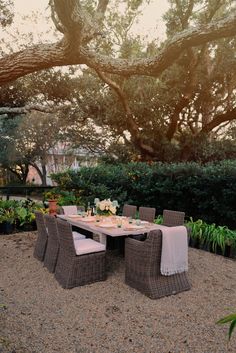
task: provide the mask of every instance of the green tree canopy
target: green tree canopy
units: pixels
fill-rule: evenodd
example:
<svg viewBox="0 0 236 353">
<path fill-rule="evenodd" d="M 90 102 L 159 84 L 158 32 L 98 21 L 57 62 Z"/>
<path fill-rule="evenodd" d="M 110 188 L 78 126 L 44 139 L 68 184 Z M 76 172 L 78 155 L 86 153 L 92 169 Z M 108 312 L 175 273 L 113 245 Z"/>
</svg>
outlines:
<svg viewBox="0 0 236 353">
<path fill-rule="evenodd" d="M 32 72 L 55 66 L 78 64 L 85 64 L 90 68 L 72 66 L 67 74 L 56 72 L 42 72 L 41 78 L 34 88 L 29 75 L 23 86 L 27 86 L 27 91 L 20 95 L 21 84 L 9 85 L 5 98 L 2 92 L 2 112 L 24 113 L 30 110 L 35 103 L 48 101 L 50 105 L 37 108 L 46 111 L 53 109 L 61 109 L 61 117 L 68 119 L 68 139 L 88 146 L 117 152 L 122 157 L 146 160 L 158 160 L 199 159 L 199 150 L 195 154 L 196 146 L 203 142 L 206 146 L 210 143 L 214 146 L 216 140 L 220 139 L 228 124 L 235 119 L 235 32 L 235 4 L 228 0 L 170 0 L 170 10 L 164 16 L 167 27 L 167 39 L 159 45 L 155 39 L 150 43 L 144 42 L 141 37 L 130 34 L 130 29 L 134 21 L 138 16 L 145 1 L 123 1 L 125 9 L 123 14 L 115 1 L 99 0 L 95 9 L 94 2 L 73 0 L 69 3 L 62 0 L 50 1 L 53 21 L 58 31 L 63 34 L 63 39 L 56 43 L 27 48 L 19 52 L 0 59 L 2 66 L 0 70 L 0 84 Z M 10 110 L 7 102 L 10 98 L 14 109 Z M 230 136 L 227 143 L 233 148 Z M 31 59 L 30 65 L 27 58 Z"/>
</svg>

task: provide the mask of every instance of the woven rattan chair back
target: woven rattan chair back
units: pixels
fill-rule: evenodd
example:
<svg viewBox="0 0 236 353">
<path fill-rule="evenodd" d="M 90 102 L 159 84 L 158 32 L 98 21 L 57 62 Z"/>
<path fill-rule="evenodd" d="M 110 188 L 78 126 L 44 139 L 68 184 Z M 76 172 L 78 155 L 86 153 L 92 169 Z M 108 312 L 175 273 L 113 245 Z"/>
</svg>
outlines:
<svg viewBox="0 0 236 353">
<path fill-rule="evenodd" d="M 59 240 L 60 248 L 61 248 L 66 252 L 72 256 L 76 256 L 76 254 L 74 246 L 72 231 L 72 229 L 71 225 L 67 222 L 63 220 L 57 219 L 57 229 Z"/>
<path fill-rule="evenodd" d="M 45 267 L 47 267 L 48 271 L 53 273 L 55 270 L 59 249 L 59 241 L 57 227 L 57 221 L 55 217 L 49 215 L 45 215 L 44 217 L 45 223 L 48 233 L 48 241 L 45 255 L 44 262 Z"/>
<path fill-rule="evenodd" d="M 137 209 L 137 206 L 133 205 L 131 205 L 125 204 L 123 208 L 122 215 L 126 217 L 130 217 L 135 218 L 136 213 Z"/>
<path fill-rule="evenodd" d="M 169 276 L 163 276 L 160 271 L 162 246 L 162 233 L 160 230 L 150 231 L 147 239 L 143 242 L 129 238 L 126 239 L 125 248 L 125 282 L 132 287 L 138 290 L 153 299 L 156 299 L 161 297 L 170 295 L 190 289 L 190 284 L 188 280 L 187 273 L 185 272 Z"/>
<path fill-rule="evenodd" d="M 61 211 L 62 211 L 61 213 L 65 215 L 77 214 L 79 212 L 83 212 L 85 211 L 85 207 L 83 206 L 69 205 L 71 206 L 61 206 Z"/>
<path fill-rule="evenodd" d="M 184 224 L 185 214 L 184 212 L 169 210 L 163 210 L 163 225 L 171 227 L 174 226 L 180 226 Z"/>
<path fill-rule="evenodd" d="M 77 205 L 77 210 L 80 212 L 85 212 L 85 207 L 80 205 L 78 207 Z"/>
<path fill-rule="evenodd" d="M 61 207 L 64 215 L 76 215 L 78 213 L 77 206 L 75 205 L 72 205 L 68 206 L 63 206 Z"/>
<path fill-rule="evenodd" d="M 44 216 L 42 212 L 40 212 L 36 211 L 35 213 L 37 229 L 38 236 L 36 242 L 34 250 L 34 257 L 41 261 L 45 260 L 44 259 L 46 249 L 47 245 L 48 236 L 47 231 L 44 220 Z"/>
<path fill-rule="evenodd" d="M 156 209 L 155 208 L 145 207 L 139 207 L 139 217 L 141 220 L 150 222 L 154 222 L 155 217 L 156 213 Z"/>
</svg>

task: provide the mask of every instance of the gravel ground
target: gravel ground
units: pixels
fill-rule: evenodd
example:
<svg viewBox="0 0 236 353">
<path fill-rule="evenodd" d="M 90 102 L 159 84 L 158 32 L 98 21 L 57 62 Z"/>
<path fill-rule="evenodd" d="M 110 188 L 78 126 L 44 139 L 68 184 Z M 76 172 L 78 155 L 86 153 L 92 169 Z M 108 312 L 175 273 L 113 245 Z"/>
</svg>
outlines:
<svg viewBox="0 0 236 353">
<path fill-rule="evenodd" d="M 16 235 L 6 236 L 0 236 L 0 304 L 5 304 L 0 309 L 0 352 L 15 353 L 119 353 L 132 352 L 143 353 L 213 353 L 236 352 L 236 332 L 234 332 L 230 344 L 227 346 L 227 336 L 228 326 L 214 324 L 218 319 L 236 310 L 236 261 L 195 249 L 189 249 L 189 276 L 192 286 L 191 290 L 177 295 L 156 300 L 151 300 L 137 291 L 127 286 L 124 282 L 124 259 L 113 252 L 108 254 L 108 276 L 107 281 L 68 290 L 62 289 L 43 265 L 32 256 L 36 233 L 21 233 Z"/>
</svg>

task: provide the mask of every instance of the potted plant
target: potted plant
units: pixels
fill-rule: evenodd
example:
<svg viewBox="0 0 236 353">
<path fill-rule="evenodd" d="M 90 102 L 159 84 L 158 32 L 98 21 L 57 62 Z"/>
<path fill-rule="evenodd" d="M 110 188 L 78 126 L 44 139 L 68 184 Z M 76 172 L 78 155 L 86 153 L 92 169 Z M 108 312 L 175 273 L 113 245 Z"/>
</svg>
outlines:
<svg viewBox="0 0 236 353">
<path fill-rule="evenodd" d="M 2 232 L 5 234 L 10 234 L 12 233 L 14 228 L 15 214 L 14 210 L 11 208 L 1 209 L 0 220 L 1 225 L 2 223 Z"/>
<path fill-rule="evenodd" d="M 47 200 L 49 209 L 49 214 L 52 215 L 56 215 L 57 213 L 57 205 L 59 197 L 59 195 L 54 191 L 50 191 L 52 192 L 46 192 L 44 195 L 45 200 Z"/>
</svg>

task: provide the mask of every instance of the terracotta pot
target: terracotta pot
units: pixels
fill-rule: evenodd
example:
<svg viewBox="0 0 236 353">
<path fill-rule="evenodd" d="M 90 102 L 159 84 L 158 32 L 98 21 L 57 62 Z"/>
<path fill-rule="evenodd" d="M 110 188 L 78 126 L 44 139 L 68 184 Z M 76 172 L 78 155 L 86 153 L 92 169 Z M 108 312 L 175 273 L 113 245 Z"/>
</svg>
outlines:
<svg viewBox="0 0 236 353">
<path fill-rule="evenodd" d="M 48 200 L 49 206 L 49 214 L 52 215 L 56 215 L 57 213 L 57 200 Z"/>
</svg>

